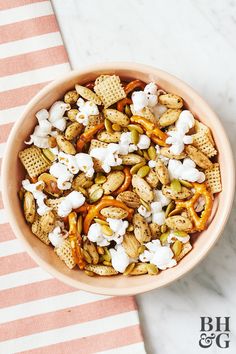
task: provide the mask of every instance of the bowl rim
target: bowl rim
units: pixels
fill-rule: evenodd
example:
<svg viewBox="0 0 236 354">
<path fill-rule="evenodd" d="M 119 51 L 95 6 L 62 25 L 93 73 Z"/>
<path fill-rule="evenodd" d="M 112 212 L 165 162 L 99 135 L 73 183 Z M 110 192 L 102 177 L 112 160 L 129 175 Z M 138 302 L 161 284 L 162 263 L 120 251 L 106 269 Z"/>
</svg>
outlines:
<svg viewBox="0 0 236 354">
<path fill-rule="evenodd" d="M 207 249 L 202 249 L 187 267 L 187 264 L 181 273 L 158 285 L 154 282 L 146 283 L 132 287 L 116 288 L 99 287 L 83 283 L 79 280 L 73 279 L 59 271 L 41 258 L 26 240 L 23 233 L 19 227 L 13 212 L 8 194 L 8 188 L 3 188 L 7 185 L 8 179 L 7 172 L 9 165 L 9 161 L 8 157 L 16 134 L 21 124 L 26 118 L 27 114 L 38 100 L 44 96 L 48 92 L 61 85 L 64 81 L 95 71 L 108 71 L 113 72 L 117 70 L 137 71 L 149 74 L 155 72 L 156 75 L 165 76 L 165 80 L 169 82 L 174 82 L 178 87 L 184 91 L 188 90 L 188 94 L 202 106 L 204 111 L 208 111 L 214 119 L 214 123 L 221 131 L 221 136 L 224 141 L 224 149 L 227 154 L 228 164 L 230 166 L 228 179 L 235 182 L 235 170 L 233 155 L 229 141 L 222 124 L 216 114 L 199 94 L 187 84 L 173 75 L 163 70 L 144 64 L 129 62 L 108 62 L 81 67 L 81 70 L 73 70 L 63 75 L 58 79 L 51 82 L 44 87 L 33 97 L 25 107 L 21 115 L 15 123 L 9 135 L 2 163 L 2 191 L 4 207 L 8 216 L 8 220 L 14 231 L 15 236 L 21 240 L 27 252 L 39 266 L 56 278 L 70 286 L 74 287 L 78 289 L 104 295 L 133 295 L 143 293 L 158 288 L 166 286 L 177 280 L 192 270 L 210 251 L 221 235 L 231 212 L 234 196 L 235 183 L 230 186 L 230 195 L 228 195 L 228 202 L 224 209 L 224 212 L 215 230 L 215 236 Z"/>
</svg>

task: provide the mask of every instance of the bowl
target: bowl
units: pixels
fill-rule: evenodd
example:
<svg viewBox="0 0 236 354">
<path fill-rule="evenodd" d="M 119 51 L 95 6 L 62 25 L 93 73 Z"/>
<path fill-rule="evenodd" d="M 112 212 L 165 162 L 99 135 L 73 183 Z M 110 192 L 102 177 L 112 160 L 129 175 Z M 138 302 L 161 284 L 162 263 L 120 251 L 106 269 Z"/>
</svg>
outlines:
<svg viewBox="0 0 236 354">
<path fill-rule="evenodd" d="M 26 107 L 22 115 L 15 124 L 9 137 L 3 163 L 2 172 L 3 199 L 11 226 L 15 234 L 24 244 L 25 248 L 31 257 L 44 269 L 63 282 L 73 287 L 90 292 L 109 295 L 128 295 L 141 293 L 167 285 L 183 276 L 197 265 L 207 254 L 221 235 L 230 213 L 234 194 L 235 175 L 233 157 L 228 139 L 221 123 L 216 115 L 204 100 L 189 86 L 175 77 L 161 70 L 140 64 L 126 63 L 107 63 L 99 65 L 90 66 L 78 71 L 73 71 L 46 86 L 34 97 Z M 54 252 L 52 248 L 47 246 L 34 236 L 25 221 L 17 192 L 24 177 L 25 172 L 18 158 L 18 152 L 24 148 L 24 141 L 27 140 L 36 123 L 35 113 L 43 108 L 48 108 L 55 101 L 61 98 L 65 92 L 72 88 L 77 83 L 83 84 L 94 79 L 101 74 L 116 74 L 125 79 L 136 78 L 148 83 L 153 81 L 166 91 L 178 94 L 184 99 L 186 106 L 191 110 L 195 117 L 211 128 L 219 154 L 218 159 L 220 164 L 223 190 L 216 196 L 210 224 L 205 231 L 193 238 L 193 250 L 186 256 L 173 268 L 166 270 L 155 276 L 144 275 L 140 276 L 126 277 L 122 275 L 111 277 L 89 277 L 77 269 L 69 270 Z"/>
</svg>

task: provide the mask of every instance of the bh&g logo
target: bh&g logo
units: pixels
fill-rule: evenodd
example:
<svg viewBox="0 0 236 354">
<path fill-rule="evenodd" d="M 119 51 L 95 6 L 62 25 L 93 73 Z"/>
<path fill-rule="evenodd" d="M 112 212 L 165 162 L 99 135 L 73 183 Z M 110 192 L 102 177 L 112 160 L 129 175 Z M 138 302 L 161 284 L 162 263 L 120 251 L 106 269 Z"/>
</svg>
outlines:
<svg viewBox="0 0 236 354">
<path fill-rule="evenodd" d="M 207 348 L 211 347 L 214 342 L 219 348 L 229 348 L 230 341 L 229 336 L 230 338 L 230 334 L 229 323 L 230 317 L 200 317 L 201 319 L 201 324 L 199 345 L 203 348 Z"/>
</svg>

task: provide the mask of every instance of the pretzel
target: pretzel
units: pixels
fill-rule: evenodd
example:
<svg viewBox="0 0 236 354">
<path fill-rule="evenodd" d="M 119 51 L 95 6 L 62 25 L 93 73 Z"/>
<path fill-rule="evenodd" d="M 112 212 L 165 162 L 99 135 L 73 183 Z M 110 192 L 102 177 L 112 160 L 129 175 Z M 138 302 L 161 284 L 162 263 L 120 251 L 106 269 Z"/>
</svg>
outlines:
<svg viewBox="0 0 236 354">
<path fill-rule="evenodd" d="M 104 128 L 104 123 L 100 123 L 81 135 L 77 142 L 77 144 L 76 149 L 77 147 L 77 152 L 81 152 L 85 144 L 91 141 L 94 135 L 98 132 Z"/>
<path fill-rule="evenodd" d="M 130 82 L 126 85 L 125 90 L 126 95 L 127 95 L 135 89 L 137 88 L 141 88 L 143 90 L 145 88 L 146 84 L 140 80 L 135 80 Z"/>
<path fill-rule="evenodd" d="M 114 191 L 113 195 L 117 196 L 119 194 L 127 190 L 129 187 L 131 183 L 132 176 L 130 172 L 130 169 L 126 167 L 123 171 L 125 175 L 125 178 L 123 183 L 118 189 Z"/>
<path fill-rule="evenodd" d="M 184 208 L 186 209 L 188 213 L 190 218 L 194 224 L 194 229 L 197 231 L 201 231 L 205 229 L 209 217 L 210 217 L 213 205 L 213 202 L 212 195 L 207 189 L 206 183 L 198 184 L 200 183 L 193 183 L 193 187 L 195 190 L 195 192 L 192 198 L 186 201 L 176 201 L 176 207 L 177 205 L 176 211 L 180 210 Z M 197 214 L 194 208 L 194 206 L 196 202 L 200 196 L 204 196 L 205 198 L 205 208 L 200 217 Z"/>
<path fill-rule="evenodd" d="M 121 112 L 123 112 L 124 108 L 126 104 L 132 104 L 132 100 L 128 98 L 123 98 L 123 99 L 117 102 L 117 110 Z"/>
<path fill-rule="evenodd" d="M 91 223 L 95 217 L 98 217 L 104 220 L 104 218 L 100 213 L 101 210 L 106 207 L 111 206 L 121 208 L 128 212 L 128 219 L 131 221 L 134 210 L 128 207 L 122 202 L 114 199 L 110 199 L 109 197 L 103 197 L 98 204 L 92 206 L 89 210 L 84 220 L 84 225 L 83 229 L 85 234 L 88 234 L 89 228 L 91 224 Z"/>
<path fill-rule="evenodd" d="M 71 212 L 68 217 L 69 225 L 69 239 L 72 251 L 73 256 L 76 263 L 79 267 L 80 269 L 84 269 L 84 268 L 86 264 L 83 258 L 82 252 L 81 250 L 82 238 L 80 234 L 78 233 L 77 228 L 77 216 L 76 212 Z"/>
<path fill-rule="evenodd" d="M 158 127 L 156 125 L 145 118 L 140 116 L 135 115 L 131 117 L 131 121 L 135 123 L 139 123 L 144 129 L 146 131 L 146 135 L 150 137 L 154 142 L 162 146 L 167 146 L 166 142 L 165 142 L 168 136 L 166 133 L 165 133 Z"/>
</svg>

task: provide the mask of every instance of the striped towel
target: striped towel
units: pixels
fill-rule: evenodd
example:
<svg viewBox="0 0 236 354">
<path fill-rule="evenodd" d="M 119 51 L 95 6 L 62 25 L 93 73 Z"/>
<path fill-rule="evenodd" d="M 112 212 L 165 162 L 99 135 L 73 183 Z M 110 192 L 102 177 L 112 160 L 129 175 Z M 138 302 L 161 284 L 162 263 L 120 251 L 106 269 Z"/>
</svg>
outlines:
<svg viewBox="0 0 236 354">
<path fill-rule="evenodd" d="M 70 287 L 59 282 L 36 265 L 34 261 L 24 252 L 20 243 L 15 237 L 7 221 L 7 216 L 4 211 L 2 201 L 0 197 L 0 350 L 0 354 L 21 353 L 59 354 L 68 353 L 110 353 L 145 353 L 136 304 L 133 297 L 108 297 L 86 293 Z M 50 2 L 41 0 L 2 0 L 0 4 L 0 115 L 0 161 L 3 156 L 6 140 L 14 121 L 18 118 L 27 102 L 49 81 L 70 70 L 67 56 Z"/>
</svg>

